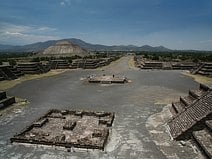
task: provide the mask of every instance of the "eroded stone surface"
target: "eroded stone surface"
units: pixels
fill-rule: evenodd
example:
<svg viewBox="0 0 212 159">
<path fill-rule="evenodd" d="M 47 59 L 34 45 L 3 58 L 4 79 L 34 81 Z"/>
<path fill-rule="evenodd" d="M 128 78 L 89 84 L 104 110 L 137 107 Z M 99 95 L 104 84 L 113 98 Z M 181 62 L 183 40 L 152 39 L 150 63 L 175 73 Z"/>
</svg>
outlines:
<svg viewBox="0 0 212 159">
<path fill-rule="evenodd" d="M 114 119 L 114 113 L 100 112 L 76 111 L 72 111 L 64 110 L 66 111 L 54 110 L 50 110 L 49 112 L 34 122 L 28 127 L 19 134 L 11 138 L 11 142 L 15 142 L 35 144 L 60 146 L 68 148 L 74 147 L 79 148 L 95 149 L 99 149 L 103 150 L 108 138 L 109 132 L 109 128 L 112 124 Z"/>
</svg>

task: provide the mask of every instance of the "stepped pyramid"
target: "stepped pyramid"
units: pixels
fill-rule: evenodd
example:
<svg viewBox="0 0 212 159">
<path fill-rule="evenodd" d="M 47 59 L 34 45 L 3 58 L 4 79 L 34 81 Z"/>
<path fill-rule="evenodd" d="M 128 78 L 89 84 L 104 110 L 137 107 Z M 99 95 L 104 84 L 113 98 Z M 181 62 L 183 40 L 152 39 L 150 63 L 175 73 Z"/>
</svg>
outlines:
<svg viewBox="0 0 212 159">
<path fill-rule="evenodd" d="M 20 70 L 16 69 L 18 68 L 13 66 L 7 65 L 0 65 L 0 81 L 5 80 L 10 80 L 17 79 L 19 77 L 23 75 L 23 74 Z"/>
<path fill-rule="evenodd" d="M 58 42 L 54 45 L 49 47 L 42 52 L 41 55 L 50 56 L 72 56 L 76 55 L 80 56 L 84 56 L 88 55 L 88 52 L 84 49 L 80 47 L 79 46 L 74 44 L 67 40 L 63 40 Z"/>
<path fill-rule="evenodd" d="M 193 70 L 192 74 L 198 74 L 206 76 L 208 76 L 212 77 L 212 63 L 210 62 L 204 62 L 206 63 L 201 63 L 197 69 Z"/>
</svg>

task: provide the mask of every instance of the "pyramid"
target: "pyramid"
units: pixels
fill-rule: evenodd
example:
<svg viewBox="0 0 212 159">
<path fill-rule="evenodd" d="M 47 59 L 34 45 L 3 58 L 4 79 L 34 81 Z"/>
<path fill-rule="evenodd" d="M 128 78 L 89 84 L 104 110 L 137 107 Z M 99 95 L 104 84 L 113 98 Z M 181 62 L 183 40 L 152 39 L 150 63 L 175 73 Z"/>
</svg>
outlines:
<svg viewBox="0 0 212 159">
<path fill-rule="evenodd" d="M 42 52 L 41 55 L 50 56 L 72 56 L 76 55 L 80 56 L 84 56 L 88 55 L 88 54 L 87 50 L 84 49 L 75 44 L 74 44 L 69 41 L 65 40 L 57 42 L 55 45 L 49 47 Z"/>
</svg>

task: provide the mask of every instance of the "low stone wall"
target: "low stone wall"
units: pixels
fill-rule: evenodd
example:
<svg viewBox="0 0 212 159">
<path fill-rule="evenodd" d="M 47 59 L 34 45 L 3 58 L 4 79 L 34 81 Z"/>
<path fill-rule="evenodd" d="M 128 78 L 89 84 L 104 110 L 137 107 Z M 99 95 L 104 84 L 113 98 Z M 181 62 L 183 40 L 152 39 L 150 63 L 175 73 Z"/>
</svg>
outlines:
<svg viewBox="0 0 212 159">
<path fill-rule="evenodd" d="M 4 91 L 0 91 L 0 110 L 5 108 L 11 105 L 16 102 L 15 99 L 15 97 L 7 97 L 6 92 Z"/>
</svg>

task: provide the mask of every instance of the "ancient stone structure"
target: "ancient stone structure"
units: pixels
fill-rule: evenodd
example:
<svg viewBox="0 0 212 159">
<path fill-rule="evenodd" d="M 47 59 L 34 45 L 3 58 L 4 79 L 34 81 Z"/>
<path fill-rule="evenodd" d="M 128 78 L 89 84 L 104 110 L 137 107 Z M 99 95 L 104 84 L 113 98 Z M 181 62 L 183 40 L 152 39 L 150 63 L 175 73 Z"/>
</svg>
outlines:
<svg viewBox="0 0 212 159">
<path fill-rule="evenodd" d="M 161 62 L 155 62 L 151 61 L 153 62 L 144 62 L 143 65 L 142 64 L 140 68 L 143 69 L 163 69 L 163 63 Z"/>
<path fill-rule="evenodd" d="M 15 103 L 15 97 L 7 97 L 6 92 L 4 91 L 0 91 L 0 110 L 14 103 Z"/>
<path fill-rule="evenodd" d="M 21 76 L 22 74 L 23 76 L 23 73 L 15 67 L 9 65 L 3 66 L 5 65 L 1 65 L 0 68 L 0 81 L 3 80 L 10 80 L 15 79 Z"/>
<path fill-rule="evenodd" d="M 196 68 L 196 64 L 192 62 L 167 62 L 161 61 L 163 62 L 157 61 L 148 61 L 140 56 L 135 56 L 134 59 L 136 66 L 142 69 L 157 69 L 172 70 L 172 69 L 175 70 L 190 70 Z"/>
<path fill-rule="evenodd" d="M 49 63 L 51 63 L 51 69 L 68 69 L 70 65 L 66 60 L 61 60 L 57 59 L 59 60 L 53 60 Z"/>
<path fill-rule="evenodd" d="M 100 83 L 105 84 L 118 83 L 123 83 L 121 84 L 126 83 L 128 82 L 128 79 L 125 77 L 121 77 L 113 75 L 111 76 L 101 75 L 103 76 L 89 76 L 87 79 L 89 83 Z"/>
<path fill-rule="evenodd" d="M 94 59 L 78 59 L 73 61 L 71 65 L 71 68 L 74 69 L 78 68 L 87 69 L 93 69 L 104 66 L 108 65 L 113 61 L 118 59 L 114 57 L 110 57 L 112 58 L 108 58 Z"/>
<path fill-rule="evenodd" d="M 54 45 L 49 47 L 46 49 L 41 53 L 40 52 L 40 56 L 54 56 L 58 57 L 63 56 L 72 56 L 76 55 L 80 56 L 84 56 L 88 55 L 88 52 L 84 49 L 83 49 L 77 45 L 74 44 L 67 40 L 62 40 L 64 41 L 60 41 Z"/>
<path fill-rule="evenodd" d="M 212 63 L 202 63 L 198 66 L 199 67 L 191 72 L 194 74 L 198 74 L 206 76 L 212 76 Z"/>
<path fill-rule="evenodd" d="M 27 62 L 23 63 L 18 63 L 17 65 L 17 69 L 25 74 L 39 74 L 48 72 L 50 69 L 49 65 L 42 65 L 42 63 L 38 62 Z"/>
<path fill-rule="evenodd" d="M 98 67 L 98 64 L 100 60 L 96 59 L 81 59 L 73 61 L 72 65 L 71 63 L 71 68 L 75 68 L 73 69 L 77 68 L 90 69 L 94 69 Z"/>
<path fill-rule="evenodd" d="M 196 66 L 196 64 L 192 62 L 173 62 L 172 65 L 172 69 L 177 70 L 191 70 L 195 68 Z"/>
<path fill-rule="evenodd" d="M 76 148 L 97 149 L 104 150 L 104 146 L 106 145 L 109 134 L 109 127 L 111 127 L 115 116 L 114 113 L 102 112 L 78 111 L 74 111 L 66 110 L 62 111 L 58 110 L 51 110 L 34 122 L 20 133 L 11 138 L 11 142 L 25 143 L 45 145 L 51 145 L 63 147 L 70 149 L 71 147 Z"/>
<path fill-rule="evenodd" d="M 16 77 L 17 78 L 23 75 L 25 75 L 19 70 L 18 70 L 17 66 L 10 66 L 9 68 L 11 71 Z"/>
<path fill-rule="evenodd" d="M 178 102 L 172 103 L 171 112 L 173 113 L 173 117 L 167 122 L 168 129 L 173 139 L 180 140 L 193 138 L 196 143 L 202 151 L 208 158 L 212 158 L 212 137 L 211 130 L 212 124 L 211 126 L 212 116 L 212 91 L 211 87 L 201 84 L 198 90 L 190 90 L 188 96 L 184 97 L 180 97 L 180 99 Z"/>
</svg>

